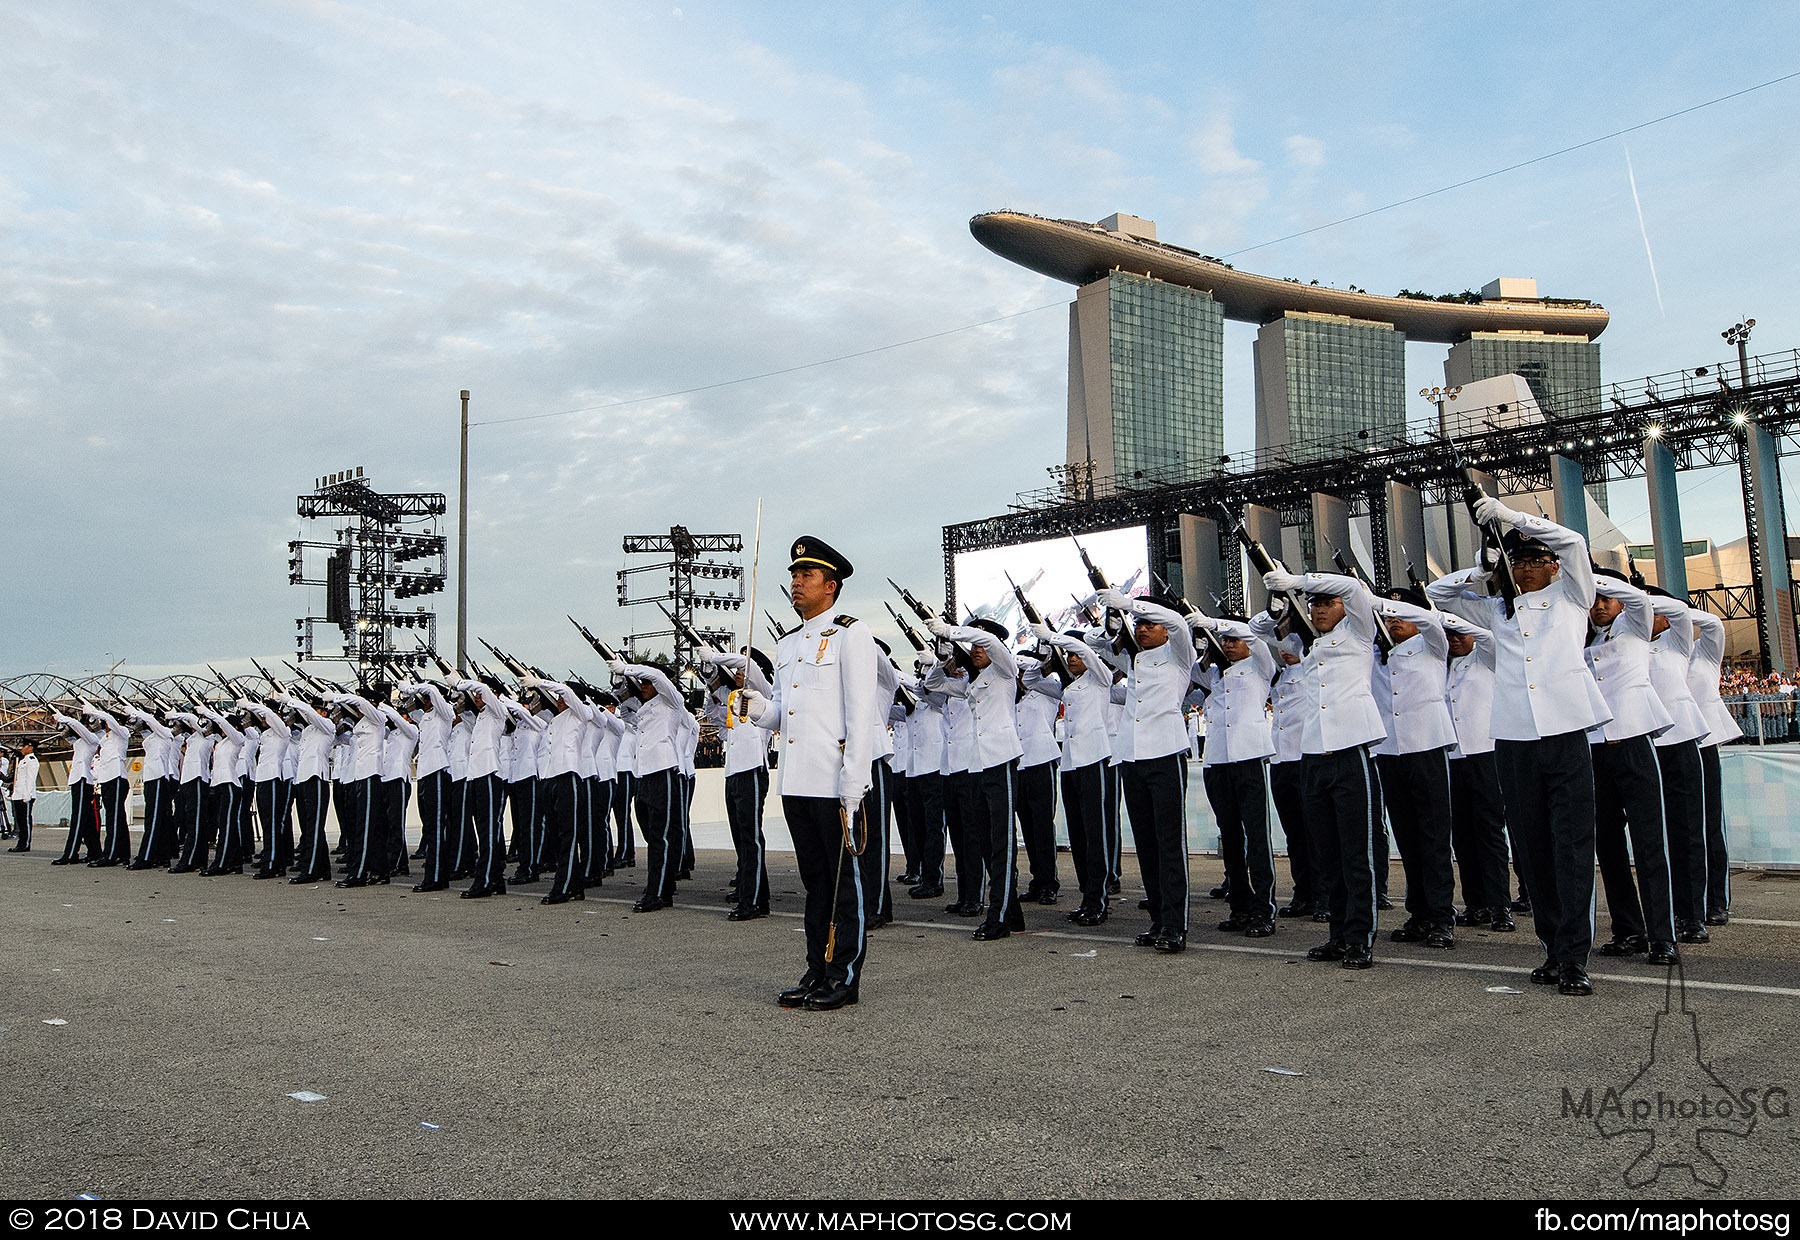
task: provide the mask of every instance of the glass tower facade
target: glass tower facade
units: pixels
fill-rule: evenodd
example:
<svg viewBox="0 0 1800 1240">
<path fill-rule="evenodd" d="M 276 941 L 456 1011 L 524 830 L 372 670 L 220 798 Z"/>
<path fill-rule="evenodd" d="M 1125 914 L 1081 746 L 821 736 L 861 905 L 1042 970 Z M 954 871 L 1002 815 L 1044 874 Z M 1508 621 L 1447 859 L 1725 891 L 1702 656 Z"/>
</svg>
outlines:
<svg viewBox="0 0 1800 1240">
<path fill-rule="evenodd" d="M 1286 447 L 1290 460 L 1310 460 L 1342 454 L 1348 441 L 1386 442 L 1404 435 L 1406 423 L 1405 335 L 1390 325 L 1332 316 L 1292 312 L 1260 329 L 1255 347 L 1258 448 Z"/>
<path fill-rule="evenodd" d="M 1600 345 L 1582 337 L 1521 333 L 1478 333 L 1452 347 L 1445 364 L 1446 381 L 1452 386 L 1506 374 L 1517 374 L 1524 378 L 1541 410 L 1549 420 L 1598 414 L 1601 397 Z"/>
<path fill-rule="evenodd" d="M 1119 272 L 1083 287 L 1072 310 L 1068 460 L 1072 467 L 1090 459 L 1094 476 L 1171 482 L 1215 463 L 1223 451 L 1223 307 L 1207 293 Z"/>
</svg>

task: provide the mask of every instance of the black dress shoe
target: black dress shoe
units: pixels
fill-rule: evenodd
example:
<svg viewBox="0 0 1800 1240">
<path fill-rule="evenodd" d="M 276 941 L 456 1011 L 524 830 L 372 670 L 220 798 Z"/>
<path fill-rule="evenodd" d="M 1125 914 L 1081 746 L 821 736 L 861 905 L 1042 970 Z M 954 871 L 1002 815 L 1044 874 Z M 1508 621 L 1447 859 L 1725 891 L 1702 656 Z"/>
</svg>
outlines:
<svg viewBox="0 0 1800 1240">
<path fill-rule="evenodd" d="M 180 874 L 194 872 L 196 867 L 189 865 L 177 864 L 169 867 L 167 872 L 171 874 Z"/>
<path fill-rule="evenodd" d="M 649 896 L 643 896 L 631 906 L 633 911 L 644 913 L 660 910 L 671 906 L 673 901 Z"/>
<path fill-rule="evenodd" d="M 1153 947 L 1160 936 L 1160 932 L 1156 930 L 1148 930 L 1135 935 L 1134 944 L 1140 947 Z"/>
<path fill-rule="evenodd" d="M 960 916 L 969 917 L 980 916 L 985 912 L 986 908 L 985 904 L 978 902 L 973 903 L 958 903 L 946 907 L 946 911 Z"/>
<path fill-rule="evenodd" d="M 1330 920 L 1330 914 L 1329 909 L 1323 906 L 1316 906 L 1311 918 L 1315 924 L 1328 924 Z"/>
<path fill-rule="evenodd" d="M 1599 954 L 1608 957 L 1622 957 L 1645 953 L 1646 941 L 1642 936 L 1628 935 L 1615 938 L 1599 947 Z"/>
<path fill-rule="evenodd" d="M 1107 914 L 1104 910 L 1086 909 L 1077 909 L 1070 919 L 1076 924 L 1087 927 L 1097 926 L 1104 923 L 1107 918 Z"/>
<path fill-rule="evenodd" d="M 1562 967 L 1554 962 L 1547 960 L 1544 964 L 1532 970 L 1530 974 L 1530 980 L 1533 984 L 1546 985 L 1557 984 L 1560 980 Z"/>
<path fill-rule="evenodd" d="M 1005 924 L 985 923 L 975 929 L 971 935 L 973 941 L 988 941 L 1001 939 L 1010 936 L 1012 932 Z"/>
<path fill-rule="evenodd" d="M 1682 943 L 1697 944 L 1704 944 L 1710 942 L 1710 935 L 1703 923 L 1695 921 L 1678 921 L 1676 926 L 1677 932 L 1677 940 Z"/>
<path fill-rule="evenodd" d="M 520 868 L 507 881 L 516 885 L 540 881 L 540 877 L 537 872 Z"/>
<path fill-rule="evenodd" d="M 945 893 L 942 884 L 925 884 L 921 883 L 910 888 L 908 892 L 909 897 L 913 899 L 929 899 L 940 898 Z"/>
<path fill-rule="evenodd" d="M 579 889 L 558 894 L 553 892 L 541 898 L 540 903 L 547 905 L 555 905 L 577 900 L 585 901 L 585 893 Z"/>
<path fill-rule="evenodd" d="M 1109 895 L 1115 895 L 1120 894 L 1122 887 L 1121 881 L 1117 879 L 1109 879 L 1107 886 L 1107 891 Z"/>
<path fill-rule="evenodd" d="M 129 871 L 137 871 L 157 868 L 151 862 L 139 860 L 134 860 L 124 867 Z"/>
<path fill-rule="evenodd" d="M 1565 995 L 1582 996 L 1592 995 L 1593 989 L 1589 976 L 1582 966 L 1574 964 L 1565 964 L 1561 970 L 1558 981 L 1558 992 Z"/>
<path fill-rule="evenodd" d="M 1722 926 L 1728 924 L 1730 919 L 1729 911 L 1720 911 L 1710 912 L 1705 918 L 1704 924 L 1708 926 Z"/>
<path fill-rule="evenodd" d="M 243 872 L 242 866 L 225 867 L 217 866 L 202 871 L 203 876 L 217 876 L 234 875 L 241 876 Z"/>
<path fill-rule="evenodd" d="M 683 881 L 691 879 L 693 870 L 685 868 L 677 872 L 677 879 Z"/>
<path fill-rule="evenodd" d="M 1359 970 L 1371 968 L 1373 964 L 1372 953 L 1368 947 L 1354 946 L 1347 946 L 1340 962 L 1342 968 Z"/>
<path fill-rule="evenodd" d="M 727 914 L 728 921 L 745 921 L 757 919 L 769 916 L 769 909 L 752 907 L 736 906 Z"/>
<path fill-rule="evenodd" d="M 814 989 L 805 1000 L 803 1006 L 806 1011 L 828 1011 L 858 1004 L 858 989 L 839 983 L 832 983 Z"/>
<path fill-rule="evenodd" d="M 1283 918 L 1311 917 L 1315 911 L 1315 903 L 1310 901 L 1295 901 L 1278 909 L 1278 915 Z"/>
<path fill-rule="evenodd" d="M 877 913 L 870 916 L 867 923 L 867 929 L 874 930 L 892 924 L 893 920 L 891 913 Z"/>
<path fill-rule="evenodd" d="M 1493 918 L 1492 910 L 1485 908 L 1469 908 L 1462 912 L 1455 914 L 1454 921 L 1456 925 L 1464 927 L 1485 925 L 1491 922 Z"/>
<path fill-rule="evenodd" d="M 1517 927 L 1508 910 L 1504 908 L 1496 908 L 1494 912 L 1494 916 L 1491 922 L 1485 927 L 1492 932 L 1511 933 L 1516 931 Z"/>
<path fill-rule="evenodd" d="M 1319 945 L 1307 951 L 1307 958 L 1312 961 L 1325 962 L 1332 962 L 1344 960 L 1348 950 L 1345 944 L 1339 940 L 1332 940 Z"/>
<path fill-rule="evenodd" d="M 288 878 L 289 885 L 305 885 L 320 882 L 330 877 L 328 874 L 302 874 Z"/>
<path fill-rule="evenodd" d="M 902 874 L 891 880 L 894 883 L 905 886 L 911 886 L 919 884 L 920 878 L 919 874 L 907 872 Z"/>
<path fill-rule="evenodd" d="M 251 876 L 256 880 L 262 880 L 282 877 L 286 876 L 286 870 L 258 870 Z"/>
<path fill-rule="evenodd" d="M 1532 912 L 1532 906 L 1530 900 L 1524 896 L 1510 902 L 1509 907 L 1510 911 L 1517 913 L 1528 913 Z"/>
<path fill-rule="evenodd" d="M 1137 907 L 1141 910 L 1147 911 L 1151 908 L 1148 898 L 1138 900 Z"/>
<path fill-rule="evenodd" d="M 1653 966 L 1672 966 L 1678 963 L 1678 956 L 1675 944 L 1664 941 L 1656 941 L 1649 945 L 1647 956 L 1647 963 Z"/>
<path fill-rule="evenodd" d="M 13 853 L 20 853 L 29 852 L 29 849 L 17 846 L 5 850 L 6 852 Z"/>
<path fill-rule="evenodd" d="M 1216 926 L 1220 932 L 1239 932 L 1245 930 L 1252 924 L 1250 919 L 1241 916 L 1234 912 Z"/>
<path fill-rule="evenodd" d="M 1409 919 L 1390 933 L 1390 941 L 1404 943 L 1419 942 L 1425 939 L 1427 931 L 1425 926 L 1413 919 Z"/>
<path fill-rule="evenodd" d="M 488 898 L 496 894 L 496 889 L 492 887 L 476 885 L 469 888 L 460 893 L 460 899 L 477 899 Z M 346 882 L 339 882 L 336 886 L 345 886 Z"/>
<path fill-rule="evenodd" d="M 1376 902 L 1376 906 L 1378 910 L 1386 911 L 1395 908 L 1391 900 L 1386 894 L 1378 895 Z"/>
<path fill-rule="evenodd" d="M 353 876 L 338 880 L 334 883 L 334 887 L 346 889 L 351 888 L 360 888 L 369 885 L 369 879 L 365 877 L 357 877 Z"/>
<path fill-rule="evenodd" d="M 418 849 L 409 855 L 411 859 L 424 859 L 426 855 L 426 849 L 422 846 Z"/>
<path fill-rule="evenodd" d="M 379 874 L 375 875 L 370 875 L 367 880 L 367 884 L 371 886 L 378 885 L 390 885 L 391 881 L 390 877 L 386 874 Z"/>
<path fill-rule="evenodd" d="M 448 882 L 440 881 L 435 883 L 425 882 L 413 886 L 412 890 L 416 893 L 427 893 L 447 890 L 449 886 Z"/>
<path fill-rule="evenodd" d="M 58 857 L 49 863 L 54 866 L 67 865 L 72 863 L 72 859 L 63 857 Z"/>
<path fill-rule="evenodd" d="M 1229 888 L 1224 885 L 1211 887 L 1208 894 L 1211 899 L 1222 899 L 1227 897 L 1229 893 Z"/>
<path fill-rule="evenodd" d="M 780 993 L 777 998 L 778 1005 L 785 1008 L 798 1008 L 803 1006 L 812 993 L 819 985 L 819 980 L 809 971 L 795 986 Z"/>
<path fill-rule="evenodd" d="M 1059 893 L 1057 889 L 1046 889 L 1039 892 L 1035 899 L 1035 903 L 1042 905 L 1053 905 L 1059 902 Z"/>
<path fill-rule="evenodd" d="M 1456 946 L 1453 931 L 1447 926 L 1432 926 L 1425 932 L 1423 940 L 1424 946 L 1428 948 L 1442 950 L 1452 949 Z"/>
<path fill-rule="evenodd" d="M 1246 937 L 1254 938 L 1271 937 L 1275 932 L 1275 923 L 1271 920 L 1256 920 L 1247 925 L 1244 932 Z"/>
<path fill-rule="evenodd" d="M 1177 933 L 1166 933 L 1157 937 L 1152 945 L 1155 951 L 1166 954 L 1172 954 L 1179 953 L 1185 950 L 1185 934 Z"/>
<path fill-rule="evenodd" d="M 402 866 L 390 872 L 389 877 L 411 877 L 410 867 L 403 865 Z"/>
</svg>

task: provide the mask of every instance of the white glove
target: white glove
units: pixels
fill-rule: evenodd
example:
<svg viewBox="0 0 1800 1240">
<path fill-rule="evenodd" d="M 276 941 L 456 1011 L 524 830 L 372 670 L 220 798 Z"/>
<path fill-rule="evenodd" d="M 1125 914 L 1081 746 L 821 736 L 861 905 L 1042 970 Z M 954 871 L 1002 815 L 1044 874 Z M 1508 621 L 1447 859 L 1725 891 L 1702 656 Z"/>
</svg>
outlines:
<svg viewBox="0 0 1800 1240">
<path fill-rule="evenodd" d="M 1119 611 L 1128 611 L 1132 609 L 1133 601 L 1130 597 L 1116 590 L 1110 589 L 1101 591 L 1097 595 L 1098 601 L 1106 608 Z"/>
<path fill-rule="evenodd" d="M 858 811 L 862 808 L 864 797 L 860 795 L 841 797 L 840 802 L 843 811 L 847 818 L 853 820 Z"/>
<path fill-rule="evenodd" d="M 522 688 L 532 689 L 540 687 L 543 682 L 536 676 L 531 674 L 527 674 L 521 678 L 520 683 Z"/>
<path fill-rule="evenodd" d="M 1264 574 L 1263 580 L 1266 588 L 1275 592 L 1299 591 L 1304 588 L 1304 580 L 1302 576 L 1287 571 L 1278 566 L 1276 569 Z"/>
<path fill-rule="evenodd" d="M 1201 613 L 1196 612 L 1188 617 L 1191 626 L 1195 631 L 1208 630 L 1214 630 L 1218 628 L 1218 621 Z"/>
<path fill-rule="evenodd" d="M 1493 497 L 1484 495 L 1474 504 L 1472 511 L 1477 523 L 1497 522 L 1507 526 L 1517 526 L 1525 515 L 1509 508 Z"/>
<path fill-rule="evenodd" d="M 769 698 L 752 689 L 742 691 L 745 715 L 753 722 L 760 722 L 770 705 Z"/>
<path fill-rule="evenodd" d="M 940 617 L 933 615 L 926 623 L 927 629 L 935 636 L 941 638 L 947 638 L 951 630 L 951 626 Z"/>
<path fill-rule="evenodd" d="M 1040 642 L 1048 644 L 1053 636 L 1053 632 L 1047 624 L 1040 622 L 1031 625 L 1031 630 Z"/>
<path fill-rule="evenodd" d="M 609 667 L 611 672 L 614 677 L 624 679 L 627 675 L 627 665 L 623 660 L 615 659 L 610 662 Z"/>
<path fill-rule="evenodd" d="M 700 645 L 695 648 L 695 658 L 701 662 L 716 666 L 720 664 L 723 657 L 722 653 L 708 646 Z"/>
</svg>

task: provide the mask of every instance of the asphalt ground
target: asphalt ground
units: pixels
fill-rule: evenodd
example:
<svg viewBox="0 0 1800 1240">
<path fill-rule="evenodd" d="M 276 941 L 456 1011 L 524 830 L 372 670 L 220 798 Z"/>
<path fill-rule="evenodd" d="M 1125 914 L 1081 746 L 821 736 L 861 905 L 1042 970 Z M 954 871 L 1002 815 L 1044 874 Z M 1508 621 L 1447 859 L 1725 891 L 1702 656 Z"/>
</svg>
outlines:
<svg viewBox="0 0 1800 1240">
<path fill-rule="evenodd" d="M 583 903 L 541 907 L 542 883 L 478 903 L 391 886 L 349 891 L 236 878 L 50 866 L 64 833 L 44 828 L 31 855 L 0 854 L 7 950 L 0 960 L 0 1185 L 13 1198 L 618 1198 L 878 1199 L 1263 1197 L 1532 1198 L 1793 1197 L 1800 1188 L 1800 1147 L 1786 1091 L 1800 1095 L 1800 881 L 1737 876 L 1733 923 L 1684 953 L 1685 999 L 1644 963 L 1595 960 L 1592 998 L 1563 997 L 1526 979 L 1541 956 L 1530 935 L 1463 931 L 1453 953 L 1381 942 L 1366 973 L 1304 961 L 1324 927 L 1285 921 L 1271 940 L 1218 933 L 1217 860 L 1196 857 L 1191 949 L 1168 957 L 1131 945 L 1142 924 L 1132 858 L 1115 919 L 1080 931 L 1055 907 L 1027 906 L 1030 932 L 990 944 L 969 941 L 970 922 L 896 890 L 898 922 L 873 933 L 860 1006 L 826 1014 L 779 1010 L 772 999 L 803 970 L 799 886 L 790 855 L 771 855 L 775 916 L 743 924 L 724 920 L 730 854 L 706 850 L 672 910 L 631 914 L 635 872 L 623 871 Z M 1663 1090 L 1671 1118 L 1605 1137 L 1598 1127 L 1610 1086 L 1624 1111 Z M 1679 1116 L 1728 1089 L 1757 1103 L 1755 1126 L 1706 1120 Z M 1728 1177 L 1720 1189 L 1697 1183 L 1686 1167 L 1696 1140 Z M 1623 1177 L 1654 1137 L 1656 1182 L 1632 1189 Z M 1592 1088 L 1597 1119 L 1565 1114 L 1565 1088 L 1577 1102 Z"/>
</svg>

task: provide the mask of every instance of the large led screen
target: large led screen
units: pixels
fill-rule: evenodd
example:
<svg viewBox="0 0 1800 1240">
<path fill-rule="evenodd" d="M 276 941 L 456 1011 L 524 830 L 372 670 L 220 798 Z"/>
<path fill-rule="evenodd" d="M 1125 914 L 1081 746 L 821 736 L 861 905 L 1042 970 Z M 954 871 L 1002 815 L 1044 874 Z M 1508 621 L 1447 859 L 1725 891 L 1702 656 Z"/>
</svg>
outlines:
<svg viewBox="0 0 1800 1240">
<path fill-rule="evenodd" d="M 1077 599 L 1086 599 L 1094 593 L 1077 548 L 1078 544 L 1114 587 L 1133 594 L 1151 593 L 1146 532 L 1142 525 L 1126 528 L 956 554 L 954 572 L 959 621 L 971 614 L 995 618 L 1014 634 L 1014 645 L 1033 643 L 1019 640 L 1024 621 L 1008 577 L 1022 589 L 1033 604 L 1057 628 L 1067 628 Z"/>
</svg>

